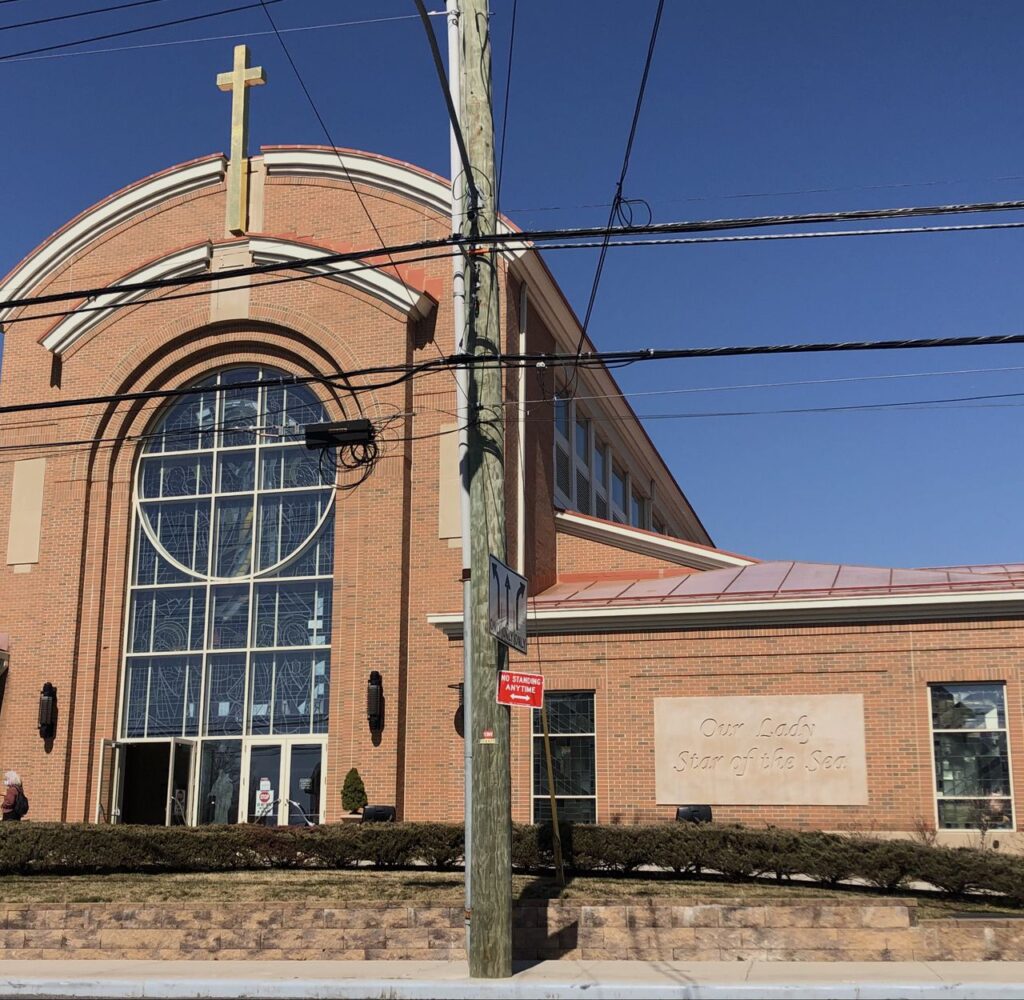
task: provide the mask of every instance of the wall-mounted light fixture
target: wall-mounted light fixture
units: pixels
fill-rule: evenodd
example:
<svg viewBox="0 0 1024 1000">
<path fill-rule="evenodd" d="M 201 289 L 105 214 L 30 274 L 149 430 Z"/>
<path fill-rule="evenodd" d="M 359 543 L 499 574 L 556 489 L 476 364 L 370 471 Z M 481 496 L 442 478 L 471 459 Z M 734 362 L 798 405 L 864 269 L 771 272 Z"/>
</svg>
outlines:
<svg viewBox="0 0 1024 1000">
<path fill-rule="evenodd" d="M 464 717 L 465 713 L 464 706 L 464 683 L 448 684 L 449 689 L 457 690 L 459 698 L 458 706 L 454 714 L 453 723 L 456 732 L 460 738 L 464 738 Z"/>
<path fill-rule="evenodd" d="M 371 733 L 378 734 L 384 729 L 384 723 L 385 701 L 383 691 L 382 674 L 378 671 L 371 671 L 368 682 L 367 693 L 367 718 Z"/>
<path fill-rule="evenodd" d="M 45 740 L 53 740 L 56 734 L 57 714 L 57 689 L 51 682 L 45 682 L 42 688 L 39 700 L 38 723 L 38 729 L 40 737 Z"/>
</svg>

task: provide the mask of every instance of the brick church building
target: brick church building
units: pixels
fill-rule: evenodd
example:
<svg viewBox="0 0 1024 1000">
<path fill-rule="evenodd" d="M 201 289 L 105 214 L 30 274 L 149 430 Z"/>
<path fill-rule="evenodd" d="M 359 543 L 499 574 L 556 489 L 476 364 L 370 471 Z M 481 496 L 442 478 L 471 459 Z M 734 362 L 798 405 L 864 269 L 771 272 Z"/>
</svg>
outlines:
<svg viewBox="0 0 1024 1000">
<path fill-rule="evenodd" d="M 337 821 L 345 772 L 358 767 L 372 803 L 393 805 L 404 820 L 461 820 L 463 742 L 453 723 L 463 673 L 455 383 L 449 371 L 372 389 L 346 374 L 454 353 L 450 260 L 321 265 L 317 257 L 375 244 L 366 211 L 391 244 L 444 237 L 451 231 L 448 181 L 383 155 L 321 147 L 265 146 L 253 157 L 207 156 L 142 179 L 84 211 L 39 245 L 0 284 L 3 361 L 0 411 L 0 536 L 8 539 L 0 586 L 5 671 L 0 704 L 0 766 L 21 772 L 36 820 L 166 823 Z M 717 820 L 896 833 L 937 826 L 954 842 L 981 828 L 1018 828 L 1016 792 L 1024 790 L 1024 725 L 1021 682 L 1024 564 L 911 570 L 761 561 L 717 548 L 606 369 L 581 369 L 572 399 L 551 370 L 506 380 L 506 481 L 509 561 L 531 580 L 530 653 L 510 665 L 546 676 L 559 810 L 571 820 L 626 823 L 674 819 L 677 805 L 710 804 Z M 517 248 L 498 256 L 506 352 L 573 352 L 581 327 L 536 250 Z M 303 442 L 305 424 L 355 417 L 373 421 L 381 451 L 372 475 L 354 489 Z M 550 815 L 536 719 L 529 710 L 512 710 L 513 818 L 524 823 Z M 217 274 L 212 285 L 144 292 L 118 287 L 171 276 Z M 5 303 L 89 285 L 104 294 L 46 308 Z M 387 711 L 378 733 L 367 726 L 367 679 L 379 672 Z M 284 261 L 304 280 L 274 283 L 233 270 Z M 53 731 L 39 729 L 42 687 L 54 693 Z"/>
</svg>

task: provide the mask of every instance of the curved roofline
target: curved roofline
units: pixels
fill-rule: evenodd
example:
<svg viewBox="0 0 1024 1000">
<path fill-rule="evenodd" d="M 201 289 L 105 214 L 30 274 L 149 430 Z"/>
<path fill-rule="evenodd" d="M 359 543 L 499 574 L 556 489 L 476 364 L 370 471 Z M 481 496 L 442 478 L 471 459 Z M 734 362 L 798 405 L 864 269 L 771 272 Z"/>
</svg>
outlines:
<svg viewBox="0 0 1024 1000">
<path fill-rule="evenodd" d="M 284 237 L 254 236 L 232 239 L 216 244 L 204 242 L 177 249 L 123 275 L 108 285 L 109 292 L 98 296 L 89 312 L 75 311 L 58 321 L 50 331 L 38 339 L 40 344 L 57 355 L 61 355 L 111 315 L 115 309 L 139 299 L 146 294 L 145 290 L 123 291 L 118 286 L 177 276 L 197 274 L 209 270 L 213 251 L 218 246 L 243 246 L 250 250 L 255 264 L 294 261 L 298 270 L 339 282 L 366 294 L 414 320 L 426 317 L 437 305 L 436 299 L 425 289 L 417 287 L 403 276 L 398 276 L 373 266 L 367 267 L 355 261 L 323 265 L 316 262 L 327 251 L 321 246 Z M 225 271 L 222 278 L 230 279 L 231 271 Z"/>
<path fill-rule="evenodd" d="M 217 153 L 183 162 L 133 182 L 80 212 L 29 252 L 0 282 L 0 301 L 23 297 L 107 232 L 127 221 L 173 199 L 206 187 L 223 184 L 227 165 L 225 155 Z M 339 147 L 295 145 L 261 147 L 262 158 L 269 176 L 315 176 L 342 182 L 356 181 L 404 195 L 448 219 L 450 215 L 450 182 L 442 177 L 408 162 L 365 151 Z M 499 224 L 507 233 L 520 230 L 502 215 Z M 12 310 L 0 309 L 0 324 Z"/>
<path fill-rule="evenodd" d="M 118 225 L 164 202 L 199 189 L 223 182 L 227 162 L 221 153 L 184 162 L 150 175 L 123 188 L 84 210 L 48 237 L 16 265 L 0 283 L 0 301 L 21 297 L 48 277 L 91 243 Z M 4 320 L 11 310 L 0 310 L 0 321 Z"/>
</svg>

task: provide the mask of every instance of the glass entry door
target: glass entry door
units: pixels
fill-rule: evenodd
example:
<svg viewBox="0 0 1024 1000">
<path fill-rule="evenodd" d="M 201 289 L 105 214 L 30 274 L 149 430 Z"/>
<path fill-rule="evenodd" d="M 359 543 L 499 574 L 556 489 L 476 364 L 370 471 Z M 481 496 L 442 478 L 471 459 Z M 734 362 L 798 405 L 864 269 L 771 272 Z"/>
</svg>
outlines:
<svg viewBox="0 0 1024 1000">
<path fill-rule="evenodd" d="M 192 768 L 195 743 L 191 740 L 172 739 L 169 765 L 166 808 L 166 825 L 188 825 L 190 814 L 192 786 Z"/>
<path fill-rule="evenodd" d="M 254 742 L 248 745 L 245 780 L 246 821 L 266 825 L 314 825 L 320 822 L 323 775 L 322 759 L 324 747 L 321 743 Z"/>
<path fill-rule="evenodd" d="M 282 800 L 287 797 L 282 793 L 281 778 L 282 748 L 280 744 L 254 744 L 249 749 L 249 769 L 247 822 L 271 826 L 279 825 Z"/>
</svg>

